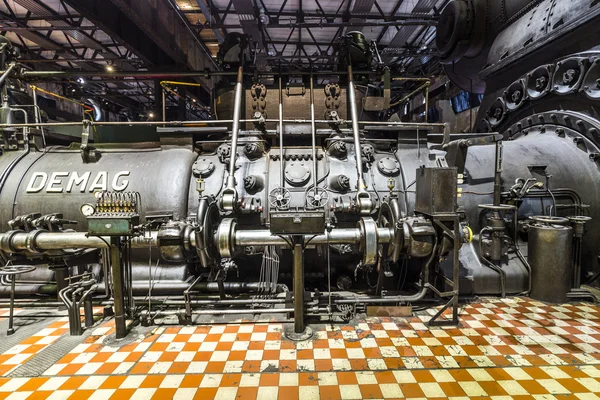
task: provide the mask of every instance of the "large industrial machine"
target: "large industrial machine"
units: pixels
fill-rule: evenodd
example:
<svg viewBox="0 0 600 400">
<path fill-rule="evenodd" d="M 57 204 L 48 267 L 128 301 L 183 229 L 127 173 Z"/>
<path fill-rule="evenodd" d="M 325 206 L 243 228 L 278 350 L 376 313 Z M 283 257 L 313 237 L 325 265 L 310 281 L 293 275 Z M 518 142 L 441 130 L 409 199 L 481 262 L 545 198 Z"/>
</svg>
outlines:
<svg viewBox="0 0 600 400">
<path fill-rule="evenodd" d="M 284 314 L 295 318 L 289 337 L 297 340 L 310 336 L 307 318 L 334 317 L 348 318 L 370 306 L 413 304 L 445 299 L 431 323 L 456 323 L 459 295 L 528 295 L 547 302 L 594 298 L 580 286 L 595 279 L 600 233 L 600 158 L 597 111 L 600 88 L 600 56 L 592 51 L 600 4 L 581 0 L 564 6 L 554 1 L 512 1 L 495 2 L 453 0 L 443 12 L 438 29 L 438 47 L 451 80 L 469 91 L 486 91 L 479 134 L 452 134 L 444 124 L 390 120 L 400 107 L 390 101 L 390 71 L 377 65 L 377 53 L 358 31 L 347 34 L 341 42 L 338 69 L 257 71 L 248 57 L 251 47 L 243 35 L 228 36 L 218 55 L 224 70 L 209 75 L 221 79 L 214 92 L 214 120 L 126 123 L 157 126 L 158 140 L 130 143 L 104 143 L 93 136 L 97 127 L 119 124 L 99 121 L 55 124 L 42 122 L 37 108 L 11 101 L 4 83 L 0 152 L 0 259 L 6 270 L 14 272 L 12 281 L 3 280 L 2 293 L 24 298 L 16 302 L 24 307 L 59 298 L 71 308 L 73 326 L 79 323 L 79 305 L 99 302 L 114 307 L 118 338 L 127 335 L 127 318 L 146 322 L 171 313 L 190 323 L 198 315 Z M 9 43 L 4 43 L 0 83 L 67 74 L 21 70 Z M 56 131 L 67 125 L 81 126 L 81 141 L 66 147 L 52 144 L 48 129 Z M 564 41 L 588 31 L 576 49 Z M 451 306 L 453 310 L 447 321 L 442 313 Z"/>
</svg>

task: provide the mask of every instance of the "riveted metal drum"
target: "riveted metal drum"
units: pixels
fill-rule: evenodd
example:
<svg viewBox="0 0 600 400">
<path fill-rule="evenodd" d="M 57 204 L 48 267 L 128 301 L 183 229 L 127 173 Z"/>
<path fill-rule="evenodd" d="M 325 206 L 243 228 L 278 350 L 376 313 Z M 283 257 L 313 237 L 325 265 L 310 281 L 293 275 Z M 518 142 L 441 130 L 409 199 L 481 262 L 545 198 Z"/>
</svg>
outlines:
<svg viewBox="0 0 600 400">
<path fill-rule="evenodd" d="M 529 226 L 529 261 L 532 271 L 532 283 L 531 298 L 542 301 L 557 303 L 567 302 L 567 295 L 571 287 L 572 265 L 572 247 L 573 231 L 571 227 L 554 223 L 551 219 L 539 219 Z"/>
</svg>

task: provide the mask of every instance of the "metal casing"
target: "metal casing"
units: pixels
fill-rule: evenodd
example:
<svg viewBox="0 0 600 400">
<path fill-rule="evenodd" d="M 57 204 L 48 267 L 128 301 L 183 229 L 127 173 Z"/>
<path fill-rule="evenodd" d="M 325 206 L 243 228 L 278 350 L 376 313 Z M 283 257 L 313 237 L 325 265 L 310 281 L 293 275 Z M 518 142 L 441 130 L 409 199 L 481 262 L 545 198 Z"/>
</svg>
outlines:
<svg viewBox="0 0 600 400">
<path fill-rule="evenodd" d="M 279 212 L 273 212 L 270 217 L 270 232 L 278 234 L 320 234 L 324 232 L 325 228 L 325 217 L 323 211 L 283 211 Z"/>
<path fill-rule="evenodd" d="M 443 168 L 418 168 L 416 174 L 416 201 L 415 210 L 416 212 L 432 216 L 440 214 L 447 214 L 456 212 L 457 206 L 457 168 Z"/>
<path fill-rule="evenodd" d="M 530 297 L 536 300 L 557 303 L 567 303 L 567 294 L 571 289 L 572 266 L 572 228 L 567 226 L 551 225 L 540 225 L 536 224 L 529 227 L 529 236 L 528 259 L 532 272 L 532 288 Z"/>
</svg>

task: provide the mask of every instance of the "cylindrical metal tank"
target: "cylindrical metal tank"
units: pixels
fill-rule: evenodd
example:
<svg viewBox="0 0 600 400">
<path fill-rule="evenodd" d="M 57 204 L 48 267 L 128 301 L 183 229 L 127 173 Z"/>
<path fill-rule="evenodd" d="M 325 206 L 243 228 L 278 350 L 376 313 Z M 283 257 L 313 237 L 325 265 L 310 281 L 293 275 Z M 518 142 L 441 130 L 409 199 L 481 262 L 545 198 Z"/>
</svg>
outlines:
<svg viewBox="0 0 600 400">
<path fill-rule="evenodd" d="M 121 144 L 117 147 L 110 145 L 97 149 L 100 156 L 96 162 L 83 163 L 80 151 L 73 148 L 53 147 L 44 152 L 32 151 L 25 155 L 8 174 L 5 184 L 0 189 L 0 227 L 3 232 L 8 229 L 8 221 L 19 215 L 38 212 L 42 214 L 62 213 L 65 219 L 77 221 L 77 225 L 69 226 L 78 231 L 87 231 L 87 220 L 80 212 L 81 205 L 85 203 L 95 203 L 94 191 L 135 191 L 140 193 L 142 198 L 141 215 L 143 220 L 150 214 L 170 214 L 174 219 L 185 218 L 187 214 L 188 193 L 192 177 L 192 165 L 198 154 L 185 147 L 174 148 L 160 147 L 155 144 L 139 144 Z M 16 151 L 7 153 L 0 158 L 0 167 L 3 171 L 10 161 L 25 153 Z"/>
<path fill-rule="evenodd" d="M 572 265 L 572 227 L 550 224 L 535 223 L 529 227 L 529 262 L 532 272 L 532 288 L 530 297 L 537 300 L 555 303 L 563 303 L 567 301 L 567 294 L 571 288 Z"/>
</svg>

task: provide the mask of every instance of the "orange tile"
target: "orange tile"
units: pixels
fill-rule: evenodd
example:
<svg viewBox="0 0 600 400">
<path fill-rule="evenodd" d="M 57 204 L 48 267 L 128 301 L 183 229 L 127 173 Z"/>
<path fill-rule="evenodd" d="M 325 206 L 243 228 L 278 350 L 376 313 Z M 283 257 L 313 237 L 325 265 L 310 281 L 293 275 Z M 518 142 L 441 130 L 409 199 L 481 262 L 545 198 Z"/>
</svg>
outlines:
<svg viewBox="0 0 600 400">
<path fill-rule="evenodd" d="M 140 360 L 143 354 L 142 352 L 132 352 L 125 358 L 124 362 L 136 362 Z"/>
<path fill-rule="evenodd" d="M 233 345 L 234 342 L 219 342 L 216 347 L 216 350 L 223 351 L 229 351 L 232 349 Z"/>
<path fill-rule="evenodd" d="M 379 348 L 364 348 L 363 351 L 367 359 L 371 359 L 382 358 L 381 352 L 380 352 Z"/>
<path fill-rule="evenodd" d="M 314 358 L 313 351 L 314 350 L 308 349 L 300 349 L 302 350 L 297 350 L 297 359 L 312 359 Z"/>
<path fill-rule="evenodd" d="M 33 379 L 30 379 L 17 390 L 19 391 L 34 391 L 36 390 L 46 382 L 49 378 L 37 378 Z M 3 386 L 4 382 L 2 382 Z"/>
<path fill-rule="evenodd" d="M 158 388 L 154 394 L 151 399 L 154 400 L 158 400 L 173 399 L 174 396 L 177 390 L 178 389 L 172 388 Z"/>
<path fill-rule="evenodd" d="M 83 364 L 68 364 L 58 372 L 57 375 L 74 375 L 80 369 L 85 365 Z"/>
<path fill-rule="evenodd" d="M 193 361 L 209 361 L 212 356 L 212 352 L 204 351 L 200 351 L 196 353 L 193 358 Z"/>
<path fill-rule="evenodd" d="M 459 384 L 455 382 L 442 382 L 438 383 L 441 388 L 448 397 L 459 397 L 466 396 L 466 393 L 464 392 Z"/>
<path fill-rule="evenodd" d="M 158 388 L 162 382 L 164 380 L 165 376 L 159 375 L 148 375 L 140 385 L 140 388 Z"/>
<path fill-rule="evenodd" d="M 362 396 L 363 399 L 371 399 L 382 398 L 383 396 L 381 391 L 379 387 L 379 385 L 374 384 L 371 384 L 367 385 L 361 385 L 359 386 Z"/>
<path fill-rule="evenodd" d="M 313 372 L 302 372 L 298 373 L 298 378 L 299 386 L 317 386 L 319 382 L 317 373 Z"/>
<path fill-rule="evenodd" d="M 255 372 L 260 372 L 260 369 L 261 361 L 257 361 L 251 360 L 253 361 L 245 361 L 242 367 L 242 372 L 250 373 Z"/>
<path fill-rule="evenodd" d="M 574 379 L 556 379 L 556 381 L 572 393 L 586 393 L 590 390 L 579 383 L 579 382 Z"/>
<path fill-rule="evenodd" d="M 336 373 L 339 385 L 353 385 L 358 384 L 357 377 L 356 379 L 356 374 L 353 372 L 347 372 L 343 371 L 345 372 L 338 372 Z"/>
<path fill-rule="evenodd" d="M 221 381 L 219 385 L 221 387 L 235 387 L 239 386 L 241 379 L 242 375 L 240 374 L 224 374 Z"/>
<path fill-rule="evenodd" d="M 206 365 L 205 373 L 223 373 L 223 371 L 225 366 L 225 362 L 216 362 L 212 361 L 214 362 L 208 362 L 207 367 Z"/>
<path fill-rule="evenodd" d="M 280 360 L 279 363 L 279 370 L 282 372 L 295 372 L 297 369 L 297 361 L 295 360 Z"/>
<path fill-rule="evenodd" d="M 171 366 L 168 371 L 168 374 L 184 374 L 187 370 L 190 364 L 189 362 L 174 362 Z"/>
<path fill-rule="evenodd" d="M 79 376 L 75 377 L 71 377 L 66 380 L 60 387 L 56 388 L 58 390 L 75 390 L 79 388 L 88 378 L 87 376 Z"/>
<path fill-rule="evenodd" d="M 203 378 L 203 375 L 199 374 L 195 375 L 196 374 L 186 374 L 180 384 L 181 389 L 182 388 L 198 388 Z"/>
<path fill-rule="evenodd" d="M 258 387 L 239 387 L 237 393 L 237 399 L 245 400 L 248 399 L 253 399 L 257 398 L 258 391 Z M 201 400 L 203 400 L 210 398 L 209 397 L 206 398 Z"/>
<path fill-rule="evenodd" d="M 493 396 L 504 396 L 508 395 L 501 385 L 494 381 L 478 381 L 478 383 L 488 395 Z M 531 394 L 539 394 L 539 392 L 528 392 Z M 518 381 L 522 385 L 524 381 Z"/>
<path fill-rule="evenodd" d="M 123 382 L 124 382 L 127 377 L 128 376 L 124 376 L 114 375 L 115 376 L 110 376 L 100 385 L 100 389 L 118 389 Z"/>
<path fill-rule="evenodd" d="M 140 362 L 136 364 L 135 364 L 129 372 L 131 374 L 148 374 L 150 370 L 154 365 L 154 363 L 150 362 Z"/>
<path fill-rule="evenodd" d="M 279 379 L 280 375 L 275 373 L 262 373 L 260 377 L 260 381 L 259 385 L 260 387 L 267 386 L 279 386 Z"/>
<path fill-rule="evenodd" d="M 198 388 L 194 397 L 194 400 L 200 400 L 215 399 L 218 388 Z"/>
<path fill-rule="evenodd" d="M 179 354 L 178 352 L 163 352 L 159 357 L 158 361 L 163 362 L 167 362 L 171 361 L 171 362 L 175 361 L 175 360 Z"/>
<path fill-rule="evenodd" d="M 320 386 L 319 389 L 320 395 L 320 399 L 323 400 L 336 400 L 341 398 L 341 394 L 338 386 Z"/>
<path fill-rule="evenodd" d="M 400 387 L 403 393 L 406 398 L 415 397 L 425 397 L 423 392 L 418 384 L 414 383 L 409 383 L 405 384 L 400 384 Z"/>
<path fill-rule="evenodd" d="M 315 365 L 315 370 L 320 372 L 333 370 L 332 360 L 322 359 L 316 359 L 315 361 L 314 359 Z"/>
<path fill-rule="evenodd" d="M 90 398 L 93 394 L 95 390 L 77 390 L 67 399 L 72 400 L 86 400 Z M 32 397 L 28 397 L 29 400 Z M 120 399 L 124 397 L 119 397 Z"/>
<path fill-rule="evenodd" d="M 357 371 L 363 371 L 370 370 L 370 368 L 366 359 L 351 359 L 349 360 L 352 370 Z"/>
<path fill-rule="evenodd" d="M 265 360 L 279 360 L 280 352 L 279 350 L 265 350 L 263 353 L 263 355 L 262 359 Z"/>
<path fill-rule="evenodd" d="M 249 344 L 248 349 L 251 350 L 263 350 L 264 348 L 264 341 L 251 341 Z"/>
<path fill-rule="evenodd" d="M 295 387 L 284 386 L 280 386 L 278 392 L 278 399 L 283 400 L 299 400 L 299 387 L 293 386 Z"/>
<path fill-rule="evenodd" d="M 437 381 L 435 379 L 429 371 L 423 370 L 414 370 L 413 369 L 412 374 L 418 383 L 435 382 Z"/>
<path fill-rule="evenodd" d="M 245 360 L 246 356 L 246 351 L 232 351 L 229 353 L 228 360 L 229 361 L 241 361 Z"/>
<path fill-rule="evenodd" d="M 346 359 L 348 358 L 347 353 L 345 349 L 341 349 L 333 348 L 331 349 L 330 350 L 330 355 L 332 359 Z"/>
</svg>

